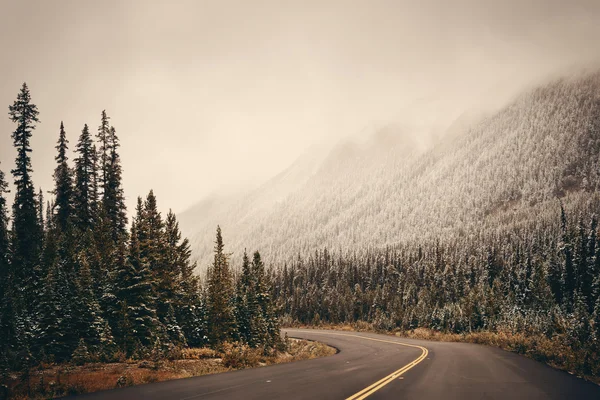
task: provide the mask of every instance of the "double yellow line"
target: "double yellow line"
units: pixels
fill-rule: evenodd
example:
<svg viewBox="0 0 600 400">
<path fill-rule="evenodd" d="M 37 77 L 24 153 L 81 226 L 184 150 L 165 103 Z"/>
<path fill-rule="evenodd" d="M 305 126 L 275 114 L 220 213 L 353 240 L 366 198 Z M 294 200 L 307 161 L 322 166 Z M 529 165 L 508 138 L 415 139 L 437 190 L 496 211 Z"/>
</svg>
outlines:
<svg viewBox="0 0 600 400">
<path fill-rule="evenodd" d="M 399 369 L 355 394 L 347 398 L 346 400 L 360 400 L 364 399 L 391 382 L 418 364 L 426 358 L 428 354 L 428 350 L 424 347 L 410 344 L 387 340 L 372 338 L 358 335 L 339 333 L 314 332 L 319 334 L 355 337 L 362 339 L 388 343 L 409 347 L 417 348 L 422 351 L 420 356 L 408 364 Z"/>
</svg>

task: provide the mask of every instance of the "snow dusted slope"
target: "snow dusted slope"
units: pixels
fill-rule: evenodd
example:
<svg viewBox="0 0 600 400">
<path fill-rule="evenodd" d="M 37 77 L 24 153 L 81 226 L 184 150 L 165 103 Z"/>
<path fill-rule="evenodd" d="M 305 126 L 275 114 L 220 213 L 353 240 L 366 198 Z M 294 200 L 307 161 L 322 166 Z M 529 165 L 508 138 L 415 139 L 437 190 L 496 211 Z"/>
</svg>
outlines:
<svg viewBox="0 0 600 400">
<path fill-rule="evenodd" d="M 281 261 L 326 246 L 332 249 L 353 250 L 396 243 L 433 240 L 450 240 L 455 235 L 467 235 L 475 230 L 494 230 L 531 222 L 549 215 L 555 216 L 559 198 L 569 205 L 585 200 L 590 192 L 599 191 L 600 119 L 600 74 L 594 74 L 555 82 L 522 95 L 499 112 L 475 124 L 456 123 L 442 141 L 426 152 L 421 152 L 409 133 L 393 128 L 380 130 L 365 144 L 342 143 L 325 156 L 308 154 L 274 179 L 243 197 L 221 201 L 214 207 L 206 201 L 179 216 L 202 268 L 209 262 L 215 226 L 221 224 L 230 251 L 238 258 L 245 247 L 251 250 L 259 249 L 268 261 Z"/>
<path fill-rule="evenodd" d="M 289 167 L 269 181 L 252 191 L 233 195 L 226 195 L 214 194 L 204 199 L 183 213 L 178 216 L 182 230 L 191 240 L 195 256 L 203 263 L 211 258 L 215 231 L 217 224 L 221 226 L 228 240 L 228 249 L 233 249 L 231 242 L 234 238 L 231 227 L 251 226 L 247 222 L 267 217 L 275 204 L 282 201 L 295 191 L 299 190 L 314 175 L 328 153 L 329 149 L 317 146 L 313 146 Z"/>
</svg>

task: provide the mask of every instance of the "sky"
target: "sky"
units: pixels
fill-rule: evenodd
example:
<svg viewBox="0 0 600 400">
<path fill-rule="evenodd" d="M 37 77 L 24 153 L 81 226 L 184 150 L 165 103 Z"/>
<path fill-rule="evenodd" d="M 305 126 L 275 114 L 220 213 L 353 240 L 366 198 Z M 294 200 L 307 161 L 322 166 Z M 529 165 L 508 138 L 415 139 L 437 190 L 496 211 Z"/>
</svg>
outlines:
<svg viewBox="0 0 600 400">
<path fill-rule="evenodd" d="M 417 136 L 437 135 L 466 110 L 497 107 L 520 91 L 557 74 L 581 68 L 596 68 L 600 59 L 600 1 L 590 0 L 327 1 L 323 0 L 155 1 L 151 0 L 97 1 L 22 1 L 0 0 L 0 105 L 7 114 L 0 114 L 0 167 L 8 176 L 16 155 L 10 136 L 15 127 L 8 118 L 8 106 L 14 101 L 22 83 L 26 81 L 40 112 L 40 123 L 32 138 L 34 183 L 45 191 L 52 190 L 55 148 L 60 122 L 64 121 L 72 150 L 85 123 L 96 133 L 102 110 L 106 110 L 120 138 L 128 210 L 133 211 L 137 196 L 154 189 L 161 210 L 180 212 L 211 193 L 251 188 L 277 174 L 312 146 L 326 146 L 349 137 L 361 139 L 372 132 L 367 127 L 398 123 Z"/>
</svg>

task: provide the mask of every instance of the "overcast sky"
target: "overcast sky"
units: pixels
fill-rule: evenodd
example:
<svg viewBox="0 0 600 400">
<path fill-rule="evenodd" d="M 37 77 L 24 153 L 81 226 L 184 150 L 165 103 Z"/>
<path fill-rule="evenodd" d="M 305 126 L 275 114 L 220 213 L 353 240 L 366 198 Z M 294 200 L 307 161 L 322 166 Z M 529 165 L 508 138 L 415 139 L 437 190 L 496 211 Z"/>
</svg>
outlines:
<svg viewBox="0 0 600 400">
<path fill-rule="evenodd" d="M 368 125 L 398 123 L 413 128 L 416 135 L 443 126 L 466 109 L 482 104 L 482 100 L 503 100 L 525 86 L 566 68 L 596 65 L 600 51 L 600 0 L 394 1 L 253 1 L 22 1 L 0 0 L 0 104 L 7 114 L 0 114 L 0 168 L 8 174 L 16 154 L 9 137 L 15 126 L 8 120 L 8 106 L 13 102 L 23 81 L 28 83 L 42 120 L 32 139 L 35 185 L 51 191 L 56 139 L 62 119 L 73 148 L 85 122 L 96 132 L 101 111 L 106 109 L 121 139 L 125 189 L 130 212 L 137 196 L 154 188 L 162 210 L 181 211 L 211 192 L 258 184 L 282 170 L 311 145 L 368 133 Z"/>
</svg>

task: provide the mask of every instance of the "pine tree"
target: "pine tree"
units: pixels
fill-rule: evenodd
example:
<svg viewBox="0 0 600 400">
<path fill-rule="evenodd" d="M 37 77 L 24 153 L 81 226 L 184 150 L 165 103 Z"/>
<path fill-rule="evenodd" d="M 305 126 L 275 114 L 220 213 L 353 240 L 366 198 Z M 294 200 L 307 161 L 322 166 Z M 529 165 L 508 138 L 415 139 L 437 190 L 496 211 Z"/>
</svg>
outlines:
<svg viewBox="0 0 600 400">
<path fill-rule="evenodd" d="M 103 189 L 103 204 L 105 216 L 108 218 L 112 238 L 115 243 L 119 241 L 126 233 L 127 219 L 124 192 L 122 185 L 122 170 L 120 157 L 117 150 L 120 146 L 114 127 L 110 127 L 105 150 L 108 150 L 108 158 L 102 166 L 102 173 L 104 174 Z M 101 148 L 101 156 L 106 157 Z"/>
<path fill-rule="evenodd" d="M 243 256 L 242 268 L 241 275 L 237 282 L 236 299 L 236 319 L 238 332 L 241 340 L 253 346 L 261 339 L 256 336 L 256 330 L 254 324 L 258 311 L 258 306 L 256 296 L 256 282 L 246 250 L 245 249 Z"/>
<path fill-rule="evenodd" d="M 259 336 L 264 335 L 264 340 L 262 344 L 267 347 L 271 348 L 280 343 L 280 329 L 279 324 L 274 307 L 274 302 L 272 301 L 271 294 L 272 289 L 270 280 L 265 271 L 264 264 L 261 259 L 260 253 L 256 251 L 253 256 L 252 267 L 256 282 L 256 297 L 259 313 L 257 324 L 259 327 Z"/>
<path fill-rule="evenodd" d="M 100 219 L 107 220 L 102 222 L 110 233 L 113 243 L 116 244 L 126 233 L 127 220 L 123 189 L 121 184 L 122 176 L 122 169 L 119 153 L 118 155 L 119 141 L 115 129 L 109 125 L 109 118 L 104 110 L 101 116 L 101 123 L 98 129 L 97 137 L 99 145 L 97 156 L 98 179 L 99 191 L 101 191 L 100 215 Z"/>
<path fill-rule="evenodd" d="M 137 228 L 140 241 L 140 248 L 141 256 L 151 265 L 151 269 L 157 271 L 165 267 L 162 264 L 162 254 L 165 248 L 164 236 L 163 232 L 164 226 L 160 213 L 158 210 L 156 197 L 151 189 L 144 202 L 142 211 L 139 219 Z"/>
<path fill-rule="evenodd" d="M 69 288 L 69 278 L 57 258 L 50 255 L 57 253 L 47 249 L 46 262 L 50 263 L 48 267 L 48 273 L 45 278 L 41 296 L 39 316 L 39 347 L 48 356 L 52 356 L 55 361 L 63 361 L 69 358 L 77 344 L 77 338 L 74 328 L 74 311 L 71 307 L 71 292 Z M 47 241 L 47 247 L 56 247 L 55 238 L 51 234 Z"/>
<path fill-rule="evenodd" d="M 154 291 L 157 297 L 157 314 L 161 322 L 167 329 L 169 338 L 163 338 L 163 344 L 173 343 L 178 345 L 184 342 L 183 334 L 174 317 L 173 303 L 175 296 L 177 280 L 177 272 L 176 265 L 168 262 L 168 248 L 162 218 L 158 211 L 156 198 L 152 189 L 147 196 L 137 222 L 137 231 L 141 258 L 148 266 L 153 275 Z"/>
<path fill-rule="evenodd" d="M 202 321 L 203 307 L 199 290 L 200 283 L 198 277 L 194 275 L 194 270 L 197 264 L 191 262 L 191 252 L 188 239 L 181 240 L 181 234 L 175 214 L 170 210 L 165 221 L 165 226 L 164 230 L 166 247 L 165 254 L 165 261 L 175 276 L 175 281 L 173 305 L 176 319 L 189 345 L 194 346 L 198 346 L 202 344 L 206 333 L 202 327 L 206 324 Z"/>
<path fill-rule="evenodd" d="M 208 336 L 211 346 L 217 346 L 224 342 L 235 338 L 235 326 L 233 301 L 234 299 L 234 291 L 231 273 L 229 267 L 228 256 L 224 251 L 224 246 L 220 227 L 218 225 L 214 253 L 214 261 L 207 274 L 207 280 L 208 284 L 207 291 L 207 314 Z"/>
<path fill-rule="evenodd" d="M 100 188 L 100 180 L 98 168 L 98 162 L 99 164 L 97 149 L 95 142 L 92 146 L 91 158 L 92 162 L 91 187 L 90 193 L 92 214 L 95 217 L 93 221 L 98 222 L 98 213 L 100 210 L 99 204 Z"/>
<path fill-rule="evenodd" d="M 102 311 L 93 289 L 94 283 L 88 262 L 84 253 L 79 255 L 81 265 L 79 269 L 76 285 L 75 310 L 76 310 L 75 329 L 79 336 L 84 339 L 88 349 L 97 354 L 105 353 L 111 351 L 113 346 L 113 340 L 112 333 L 107 323 L 102 316 Z"/>
<path fill-rule="evenodd" d="M 41 251 L 42 232 L 38 219 L 38 211 L 33 182 L 31 178 L 32 169 L 30 155 L 31 151 L 30 140 L 33 131 L 39 121 L 37 106 L 31 103 L 31 96 L 27 86 L 24 82 L 16 101 L 9 108 L 9 114 L 11 121 L 17 124 L 17 128 L 12 134 L 14 145 L 17 150 L 16 167 L 12 171 L 16 189 L 13 208 L 12 248 L 12 266 L 15 286 L 24 290 L 25 305 L 32 305 L 35 301 L 34 297 L 35 283 L 39 281 L 35 269 L 38 264 Z"/>
<path fill-rule="evenodd" d="M 97 137 L 99 145 L 98 154 L 99 164 L 100 162 L 99 168 L 100 172 L 99 174 L 100 186 L 103 191 L 105 196 L 108 177 L 110 150 L 110 128 L 109 121 L 110 117 L 108 117 L 104 109 L 101 114 L 101 123 L 98 129 Z"/>
<path fill-rule="evenodd" d="M 55 201 L 54 205 L 56 222 L 58 228 L 63 231 L 66 230 L 69 223 L 73 216 L 73 181 L 72 172 L 68 165 L 68 156 L 67 158 L 68 142 L 63 124 L 61 121 L 59 138 L 57 146 L 58 154 L 55 158 L 57 165 L 54 172 L 54 177 L 55 187 L 53 193 L 55 196 Z"/>
<path fill-rule="evenodd" d="M 76 224 L 80 231 L 84 232 L 93 228 L 96 217 L 95 212 L 96 194 L 96 183 L 95 148 L 87 124 L 85 124 L 76 147 L 76 151 L 79 155 L 75 160 L 75 184 L 74 207 L 76 219 Z"/>
<path fill-rule="evenodd" d="M 116 281 L 119 285 L 116 289 L 116 294 L 119 301 L 120 310 L 118 332 L 118 342 L 127 354 L 131 355 L 140 350 L 139 347 L 148 348 L 153 345 L 161 329 L 156 312 L 156 301 L 154 277 L 147 263 L 142 256 L 137 228 L 143 209 L 140 198 L 138 198 L 138 213 L 132 224 L 127 260 L 122 267 L 116 271 Z"/>
</svg>

